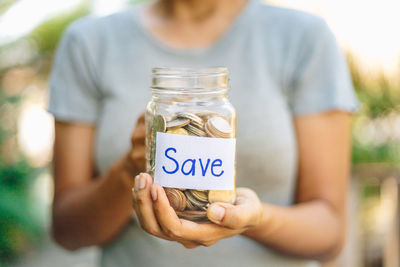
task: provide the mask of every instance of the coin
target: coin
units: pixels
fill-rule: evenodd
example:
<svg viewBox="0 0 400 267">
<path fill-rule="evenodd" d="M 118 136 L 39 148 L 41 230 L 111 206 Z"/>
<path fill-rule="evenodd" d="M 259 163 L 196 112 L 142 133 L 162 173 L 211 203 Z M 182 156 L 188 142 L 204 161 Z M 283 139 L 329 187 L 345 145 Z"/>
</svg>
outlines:
<svg viewBox="0 0 400 267">
<path fill-rule="evenodd" d="M 194 208 L 197 209 L 203 209 L 207 207 L 208 202 L 206 201 L 204 202 L 199 200 L 195 197 L 193 195 L 191 191 L 192 190 L 186 190 L 185 193 L 186 199 L 188 205 L 188 199 L 189 201 L 189 206 L 191 210 L 193 210 L 192 206 L 196 207 Z M 191 204 L 193 205 L 190 205 Z"/>
<path fill-rule="evenodd" d="M 210 118 L 209 118 L 205 125 L 205 130 L 210 136 L 223 138 L 227 138 L 231 137 L 232 133 L 232 129 L 227 120 L 220 116 L 214 116 Z"/>
<path fill-rule="evenodd" d="M 206 121 L 210 118 L 214 116 L 217 116 L 218 114 L 214 112 L 210 111 L 203 111 L 205 112 L 200 112 L 196 114 L 198 116 L 204 120 L 202 121 Z"/>
<path fill-rule="evenodd" d="M 234 190 L 210 190 L 208 194 L 208 199 L 209 203 L 222 202 L 229 203 L 233 203 L 236 196 L 236 195 Z"/>
<path fill-rule="evenodd" d="M 163 115 L 158 114 L 158 115 L 155 116 L 155 121 L 154 125 L 156 133 L 157 132 L 165 132 L 166 130 L 166 121 Z"/>
<path fill-rule="evenodd" d="M 198 200 L 204 202 L 208 202 L 208 191 L 204 190 L 190 190 L 191 195 L 197 199 Z"/>
<path fill-rule="evenodd" d="M 189 135 L 188 131 L 183 128 L 174 128 L 173 129 L 169 129 L 168 128 L 167 133 L 175 134 L 184 135 Z"/>
<path fill-rule="evenodd" d="M 171 206 L 174 210 L 178 211 L 182 211 L 185 209 L 186 205 L 186 198 L 184 193 L 179 190 L 172 188 L 164 188 L 165 192 Z"/>
<path fill-rule="evenodd" d="M 176 212 L 179 217 L 185 219 L 192 220 L 207 220 L 207 218 L 206 211 L 185 211 L 181 212 Z"/>
<path fill-rule="evenodd" d="M 203 129 L 204 127 L 204 122 L 202 118 L 193 113 L 185 112 L 181 112 L 177 114 L 178 119 L 179 118 L 185 118 L 190 120 L 192 125 L 200 129 Z"/>
<path fill-rule="evenodd" d="M 196 136 L 200 136 L 204 137 L 207 136 L 207 133 L 204 131 L 194 126 L 190 123 L 191 124 L 186 125 L 184 128 L 190 133 Z"/>
<path fill-rule="evenodd" d="M 186 199 L 186 210 L 190 210 L 194 211 L 192 210 L 197 210 L 197 208 L 187 197 Z M 186 197 L 186 192 L 185 195 Z"/>
<path fill-rule="evenodd" d="M 168 129 L 173 128 L 179 128 L 184 126 L 190 123 L 190 119 L 184 118 L 178 118 L 180 117 L 176 118 L 167 122 L 167 125 L 166 125 Z"/>
</svg>

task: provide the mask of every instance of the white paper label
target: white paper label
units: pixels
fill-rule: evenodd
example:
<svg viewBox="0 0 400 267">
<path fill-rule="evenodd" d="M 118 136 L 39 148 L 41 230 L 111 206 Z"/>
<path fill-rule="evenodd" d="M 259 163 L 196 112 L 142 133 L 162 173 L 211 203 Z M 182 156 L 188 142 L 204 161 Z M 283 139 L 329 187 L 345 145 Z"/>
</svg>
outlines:
<svg viewBox="0 0 400 267">
<path fill-rule="evenodd" d="M 176 188 L 181 188 L 207 190 L 233 190 L 235 181 L 234 176 L 236 139 L 214 138 L 181 135 L 164 133 L 158 132 L 156 138 L 156 150 L 155 165 L 154 182 L 162 186 Z"/>
</svg>

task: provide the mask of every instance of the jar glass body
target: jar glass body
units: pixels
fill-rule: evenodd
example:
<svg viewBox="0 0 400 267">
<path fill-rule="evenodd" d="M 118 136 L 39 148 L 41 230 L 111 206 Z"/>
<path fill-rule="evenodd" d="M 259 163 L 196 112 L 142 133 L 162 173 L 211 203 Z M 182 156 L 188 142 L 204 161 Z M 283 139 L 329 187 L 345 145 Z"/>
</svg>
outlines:
<svg viewBox="0 0 400 267">
<path fill-rule="evenodd" d="M 236 112 L 228 98 L 228 73 L 226 68 L 191 69 L 171 68 L 154 68 L 153 72 L 152 97 L 147 106 L 145 115 L 146 131 L 146 170 L 154 177 L 156 165 L 157 139 L 157 133 L 191 136 L 201 138 L 220 138 L 236 140 Z M 177 213 L 179 217 L 195 221 L 207 221 L 206 210 L 211 203 L 218 202 L 226 202 L 233 203 L 235 199 L 235 185 L 236 177 L 235 162 L 233 162 L 234 169 L 228 178 L 233 180 L 233 188 L 221 190 L 174 187 L 163 186 L 170 203 Z M 190 166 L 183 166 L 181 162 L 175 161 L 177 169 L 189 177 L 201 174 L 205 175 L 208 170 L 213 171 L 212 167 L 223 165 L 214 159 L 203 159 L 192 157 Z M 233 161 L 235 161 L 235 155 L 233 155 Z M 222 168 L 219 173 L 223 173 Z"/>
</svg>

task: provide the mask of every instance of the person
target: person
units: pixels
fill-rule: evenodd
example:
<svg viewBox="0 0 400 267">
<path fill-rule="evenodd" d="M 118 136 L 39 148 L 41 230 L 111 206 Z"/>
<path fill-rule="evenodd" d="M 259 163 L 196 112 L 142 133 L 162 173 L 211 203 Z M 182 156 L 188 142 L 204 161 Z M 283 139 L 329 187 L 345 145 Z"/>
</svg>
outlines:
<svg viewBox="0 0 400 267">
<path fill-rule="evenodd" d="M 319 17 L 295 10 L 278 7 L 255 0 L 160 0 L 133 6 L 126 10 L 106 17 L 81 19 L 69 26 L 58 48 L 51 77 L 49 110 L 55 117 L 54 183 L 55 187 L 52 215 L 52 233 L 57 242 L 70 251 L 93 245 L 102 247 L 101 266 L 319 266 L 319 261 L 335 258 L 344 244 L 346 228 L 346 196 L 350 162 L 350 128 L 351 114 L 358 106 L 344 57 L 326 23 Z M 149 91 L 151 67 L 194 67 L 225 66 L 230 70 L 231 84 L 230 99 L 237 110 L 237 200 L 234 205 L 215 203 L 208 208 L 207 215 L 213 223 L 199 224 L 179 219 L 170 207 L 162 187 L 153 184 L 150 176 L 145 171 L 144 119 L 141 115 L 150 99 Z"/>
</svg>

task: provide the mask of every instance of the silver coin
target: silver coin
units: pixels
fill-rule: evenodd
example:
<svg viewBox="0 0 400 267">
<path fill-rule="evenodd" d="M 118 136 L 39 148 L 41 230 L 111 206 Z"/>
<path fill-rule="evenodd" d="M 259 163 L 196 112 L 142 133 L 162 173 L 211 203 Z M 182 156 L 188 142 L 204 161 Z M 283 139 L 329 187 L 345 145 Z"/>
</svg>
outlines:
<svg viewBox="0 0 400 267">
<path fill-rule="evenodd" d="M 176 118 L 172 120 L 167 122 L 166 126 L 168 129 L 173 128 L 179 128 L 184 126 L 190 123 L 190 119 L 184 118 Z"/>
<path fill-rule="evenodd" d="M 211 117 L 207 122 L 210 130 L 217 133 L 219 135 L 224 135 L 222 136 L 231 135 L 232 131 L 232 129 L 228 121 L 223 118 L 219 116 L 213 116 L 215 117 Z"/>
<path fill-rule="evenodd" d="M 159 114 L 155 116 L 155 120 L 154 127 L 156 132 L 165 132 L 166 130 L 166 121 L 164 116 Z"/>
<path fill-rule="evenodd" d="M 189 133 L 191 133 L 196 136 L 200 136 L 204 137 L 207 136 L 207 133 L 204 131 L 196 127 L 191 124 L 189 124 L 184 127 Z"/>
<path fill-rule="evenodd" d="M 204 122 L 202 118 L 193 113 L 187 112 L 181 112 L 177 114 L 178 119 L 179 118 L 184 118 L 189 119 L 197 125 L 199 125 L 201 128 Z"/>
</svg>

